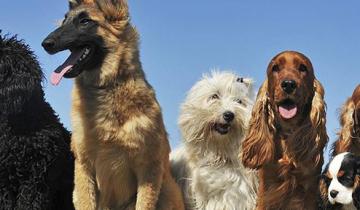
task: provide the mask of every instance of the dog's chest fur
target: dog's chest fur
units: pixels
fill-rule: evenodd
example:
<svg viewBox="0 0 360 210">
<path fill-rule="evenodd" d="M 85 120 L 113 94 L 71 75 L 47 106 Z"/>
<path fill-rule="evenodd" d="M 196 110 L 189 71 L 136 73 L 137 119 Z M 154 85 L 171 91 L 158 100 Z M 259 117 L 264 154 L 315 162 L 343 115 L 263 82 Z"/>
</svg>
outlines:
<svg viewBox="0 0 360 210">
<path fill-rule="evenodd" d="M 143 158 L 150 154 L 152 150 L 158 152 L 164 146 L 156 145 L 166 140 L 166 136 L 160 125 L 152 127 L 153 122 L 148 115 L 152 115 L 158 117 L 160 110 L 154 98 L 152 90 L 148 89 L 144 81 L 140 79 L 139 81 L 133 80 L 118 87 L 107 89 L 100 89 L 84 88 L 77 80 L 73 92 L 73 100 L 72 121 L 74 130 L 73 137 L 73 149 L 79 158 L 95 172 L 96 176 L 96 183 L 97 187 L 100 192 L 100 203 L 109 206 L 118 206 L 132 200 L 137 190 L 137 182 L 132 168 L 138 156 Z M 146 142 L 146 131 L 151 128 L 157 130 L 158 128 L 159 142 Z"/>
<path fill-rule="evenodd" d="M 191 176 L 192 182 L 191 186 L 192 192 L 196 192 L 196 196 L 194 199 L 196 204 L 200 209 L 215 210 L 215 209 L 222 210 L 234 210 L 238 209 L 249 210 L 255 206 L 256 198 L 256 193 L 254 183 L 256 183 L 256 179 L 255 172 L 248 171 L 238 164 L 230 163 L 218 166 L 204 164 L 196 162 L 198 163 L 190 163 L 192 174 Z"/>
</svg>

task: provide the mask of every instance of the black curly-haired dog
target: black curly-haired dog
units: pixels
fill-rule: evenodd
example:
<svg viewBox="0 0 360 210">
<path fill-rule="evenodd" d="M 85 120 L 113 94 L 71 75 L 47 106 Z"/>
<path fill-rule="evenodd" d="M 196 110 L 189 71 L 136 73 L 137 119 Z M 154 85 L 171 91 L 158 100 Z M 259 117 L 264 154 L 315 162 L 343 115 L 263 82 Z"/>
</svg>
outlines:
<svg viewBox="0 0 360 210">
<path fill-rule="evenodd" d="M 72 198 L 73 183 L 74 159 L 70 149 L 70 134 L 63 126 L 49 104 L 45 101 L 42 86 L 43 75 L 39 64 L 27 45 L 13 37 L 2 36 L 0 30 L 0 209 L 30 210 L 35 209 L 48 210 L 57 209 L 62 210 L 73 209 Z"/>
</svg>

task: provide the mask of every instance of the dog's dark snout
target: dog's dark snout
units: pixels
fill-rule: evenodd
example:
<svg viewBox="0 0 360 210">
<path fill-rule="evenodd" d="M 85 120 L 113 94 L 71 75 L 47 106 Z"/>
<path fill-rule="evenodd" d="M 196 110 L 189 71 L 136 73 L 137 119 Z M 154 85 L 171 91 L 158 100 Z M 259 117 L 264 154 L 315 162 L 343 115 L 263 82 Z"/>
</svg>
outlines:
<svg viewBox="0 0 360 210">
<path fill-rule="evenodd" d="M 42 43 L 42 47 L 47 51 L 52 51 L 54 49 L 55 45 L 55 40 L 50 38 L 45 39 Z"/>
<path fill-rule="evenodd" d="M 287 93 L 290 94 L 295 90 L 297 86 L 295 81 L 293 80 L 284 80 L 281 84 L 282 89 Z"/>
<path fill-rule="evenodd" d="M 338 194 L 339 192 L 335 190 L 331 190 L 330 192 L 330 196 L 333 198 L 335 198 Z"/>
<path fill-rule="evenodd" d="M 234 113 L 230 111 L 225 111 L 227 112 L 223 113 L 223 117 L 226 122 L 231 122 L 234 118 L 235 117 Z"/>
</svg>

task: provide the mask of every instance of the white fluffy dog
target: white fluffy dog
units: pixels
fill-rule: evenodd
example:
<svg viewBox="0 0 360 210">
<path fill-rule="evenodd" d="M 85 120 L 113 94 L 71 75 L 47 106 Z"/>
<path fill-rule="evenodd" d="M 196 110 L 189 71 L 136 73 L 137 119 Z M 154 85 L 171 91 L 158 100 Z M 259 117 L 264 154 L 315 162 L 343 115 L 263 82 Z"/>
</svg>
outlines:
<svg viewBox="0 0 360 210">
<path fill-rule="evenodd" d="M 249 120 L 254 100 L 254 94 L 252 88 L 252 80 L 247 78 L 243 78 L 229 72 L 212 72 L 212 75 L 206 75 L 191 88 L 184 103 L 182 104 L 179 124 L 184 142 L 184 146 L 180 148 L 171 154 L 172 173 L 181 187 L 183 192 L 187 209 L 220 210 L 254 210 L 256 202 L 257 180 L 256 172 L 245 169 L 238 156 L 242 139 L 243 139 Z"/>
</svg>

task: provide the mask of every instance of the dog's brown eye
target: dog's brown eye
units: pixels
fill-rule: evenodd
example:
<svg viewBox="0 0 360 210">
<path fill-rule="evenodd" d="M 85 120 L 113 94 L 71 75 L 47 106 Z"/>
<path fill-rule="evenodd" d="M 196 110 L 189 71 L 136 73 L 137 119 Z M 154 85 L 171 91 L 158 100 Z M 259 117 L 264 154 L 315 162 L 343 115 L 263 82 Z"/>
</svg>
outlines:
<svg viewBox="0 0 360 210">
<path fill-rule="evenodd" d="M 216 94 L 213 95 L 209 98 L 212 100 L 220 99 L 218 98 L 220 97 Z"/>
<path fill-rule="evenodd" d="M 280 69 L 278 65 L 274 65 L 272 68 L 273 73 L 274 72 L 278 72 Z"/>
<path fill-rule="evenodd" d="M 337 177 L 343 177 L 345 175 L 345 171 L 341 170 L 340 170 L 337 175 Z"/>
<path fill-rule="evenodd" d="M 307 72 L 308 70 L 306 66 L 302 64 L 299 66 L 299 71 L 303 72 Z"/>
<path fill-rule="evenodd" d="M 236 102 L 240 104 L 244 104 L 243 103 L 241 99 L 237 99 Z"/>
</svg>

